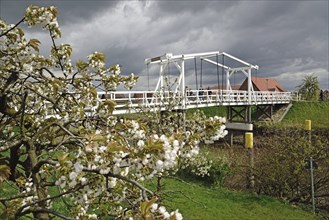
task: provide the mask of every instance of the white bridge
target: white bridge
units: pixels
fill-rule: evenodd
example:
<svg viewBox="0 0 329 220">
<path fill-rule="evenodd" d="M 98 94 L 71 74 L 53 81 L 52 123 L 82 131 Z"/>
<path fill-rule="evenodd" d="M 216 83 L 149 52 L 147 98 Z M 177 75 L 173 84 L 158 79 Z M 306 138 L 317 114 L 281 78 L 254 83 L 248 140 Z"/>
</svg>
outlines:
<svg viewBox="0 0 329 220">
<path fill-rule="evenodd" d="M 252 70 L 258 70 L 259 67 L 246 62 L 225 52 L 213 52 L 175 55 L 168 53 L 162 56 L 145 59 L 147 66 L 151 64 L 159 64 L 160 69 L 158 82 L 154 91 L 132 91 L 98 92 L 99 102 L 107 98 L 116 102 L 116 106 L 113 114 L 123 114 L 140 112 L 146 109 L 153 111 L 165 110 L 169 108 L 171 109 L 184 110 L 192 108 L 197 108 L 215 106 L 244 106 L 263 105 L 286 104 L 291 103 L 292 97 L 291 92 L 254 91 L 251 79 Z M 196 66 L 196 59 L 201 60 L 201 64 L 205 62 L 215 65 L 217 72 L 217 79 L 219 83 L 219 69 L 220 67 L 225 75 L 225 89 L 211 89 L 205 90 L 200 88 L 195 90 L 186 89 L 185 80 L 185 61 L 194 59 Z M 247 91 L 239 90 L 232 90 L 230 79 L 238 72 L 243 73 L 248 80 Z M 175 87 L 169 91 L 166 85 L 166 72 L 169 68 L 169 64 L 173 64 L 179 72 L 176 81 Z M 224 64 L 224 57 L 229 59 L 239 65 L 238 67 L 230 67 Z M 222 58 L 222 62 L 219 62 L 219 58 Z M 93 106 L 91 110 L 98 107 Z"/>
</svg>

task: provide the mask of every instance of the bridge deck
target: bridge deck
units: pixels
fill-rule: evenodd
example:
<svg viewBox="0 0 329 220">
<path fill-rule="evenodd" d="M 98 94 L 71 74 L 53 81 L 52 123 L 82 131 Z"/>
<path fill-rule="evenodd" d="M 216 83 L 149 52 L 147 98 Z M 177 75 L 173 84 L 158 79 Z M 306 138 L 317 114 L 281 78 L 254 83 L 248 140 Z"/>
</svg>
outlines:
<svg viewBox="0 0 329 220">
<path fill-rule="evenodd" d="M 154 93 L 155 92 L 145 91 L 111 92 L 105 94 L 103 91 L 98 93 L 100 100 L 101 101 L 107 98 L 115 101 L 117 104 L 113 114 L 123 114 L 139 112 L 147 108 L 152 110 L 150 111 L 167 110 L 169 105 L 173 109 L 183 109 L 198 108 L 214 106 L 238 106 L 261 105 L 284 104 L 290 103 L 292 99 L 291 92 L 279 92 L 257 91 L 251 93 L 249 98 L 247 91 L 235 90 L 190 90 L 187 94 L 183 96 L 179 93 L 175 93 L 167 91 Z"/>
</svg>

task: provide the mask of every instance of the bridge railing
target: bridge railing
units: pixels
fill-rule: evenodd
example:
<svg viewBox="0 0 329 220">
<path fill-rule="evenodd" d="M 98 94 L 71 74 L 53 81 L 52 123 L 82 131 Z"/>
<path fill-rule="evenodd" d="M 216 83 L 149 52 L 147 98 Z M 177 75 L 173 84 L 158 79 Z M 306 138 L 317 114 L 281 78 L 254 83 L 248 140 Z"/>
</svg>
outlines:
<svg viewBox="0 0 329 220">
<path fill-rule="evenodd" d="M 245 105 L 278 104 L 289 103 L 292 99 L 291 92 L 281 92 L 259 91 L 252 92 L 249 100 L 248 92 L 241 90 L 188 90 L 183 96 L 180 92 L 175 93 L 172 91 L 161 91 L 157 92 L 149 91 L 120 91 L 104 93 L 106 92 L 99 92 L 98 95 L 100 101 L 107 99 L 115 100 L 116 104 L 116 108 L 117 112 L 122 112 L 126 109 L 128 113 L 134 108 L 164 108 L 170 105 L 175 108 L 181 109 L 186 108 L 190 108 L 212 106 L 218 106 L 222 105 L 224 106 Z"/>
<path fill-rule="evenodd" d="M 265 104 L 269 104 L 273 103 L 273 104 L 285 102 L 291 102 L 291 92 L 276 92 L 260 91 L 256 91 L 251 93 L 250 102 L 249 101 L 248 92 L 241 90 L 191 90 L 186 94 L 187 99 L 186 104 L 195 104 L 216 103 L 224 105 L 250 105 Z"/>
</svg>

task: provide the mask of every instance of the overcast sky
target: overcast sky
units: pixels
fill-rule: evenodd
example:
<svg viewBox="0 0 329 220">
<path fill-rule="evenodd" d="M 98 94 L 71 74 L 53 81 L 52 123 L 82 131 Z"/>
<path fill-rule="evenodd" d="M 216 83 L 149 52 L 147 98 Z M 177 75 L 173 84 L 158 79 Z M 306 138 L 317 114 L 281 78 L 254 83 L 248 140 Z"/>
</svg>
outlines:
<svg viewBox="0 0 329 220">
<path fill-rule="evenodd" d="M 104 51 L 108 65 L 119 63 L 122 67 L 125 74 L 135 73 L 141 77 L 136 89 L 140 90 L 147 89 L 146 67 L 144 63 L 145 58 L 153 57 L 167 53 L 182 54 L 213 51 L 224 51 L 255 65 L 259 65 L 260 69 L 255 76 L 275 78 L 287 90 L 295 90 L 305 75 L 313 73 L 317 76 L 323 89 L 329 89 L 329 49 L 328 45 L 329 41 L 329 5 L 328 0 L 299 1 L 295 0 L 285 1 L 281 0 L 255 1 L 139 1 L 130 1 L 64 0 L 60 1 L 0 0 L 0 17 L 10 23 L 15 23 L 21 19 L 27 6 L 31 4 L 44 6 L 53 5 L 58 7 L 59 11 L 58 18 L 62 33 L 62 39 L 57 42 L 70 43 L 74 52 L 73 61 L 79 59 L 86 59 L 86 56 L 94 51 Z M 26 28 L 27 36 L 42 39 L 42 51 L 46 56 L 50 43 L 47 34 L 39 30 Z M 204 65 L 203 78 L 203 87 L 217 85 L 217 76 L 210 72 L 205 72 L 209 68 L 217 68 Z M 194 64 L 188 64 L 186 76 L 187 84 L 195 88 L 195 77 Z M 158 77 L 158 66 L 156 65 L 151 68 L 151 76 L 150 87 L 154 87 Z M 200 76 L 200 62 L 197 67 Z M 171 67 L 174 75 L 174 66 Z M 232 85 L 240 82 L 231 82 Z"/>
</svg>

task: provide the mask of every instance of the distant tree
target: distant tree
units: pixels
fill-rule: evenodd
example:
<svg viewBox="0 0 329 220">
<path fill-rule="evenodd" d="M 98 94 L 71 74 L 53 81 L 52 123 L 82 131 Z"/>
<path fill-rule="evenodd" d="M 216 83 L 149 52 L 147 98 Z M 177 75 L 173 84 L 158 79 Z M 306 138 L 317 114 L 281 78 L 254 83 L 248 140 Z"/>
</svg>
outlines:
<svg viewBox="0 0 329 220">
<path fill-rule="evenodd" d="M 318 78 L 317 76 L 314 76 L 314 74 L 310 74 L 305 76 L 302 82 L 298 87 L 297 85 L 298 91 L 301 95 L 302 95 L 303 99 L 310 101 L 316 101 L 319 99 L 320 89 Z"/>
</svg>

